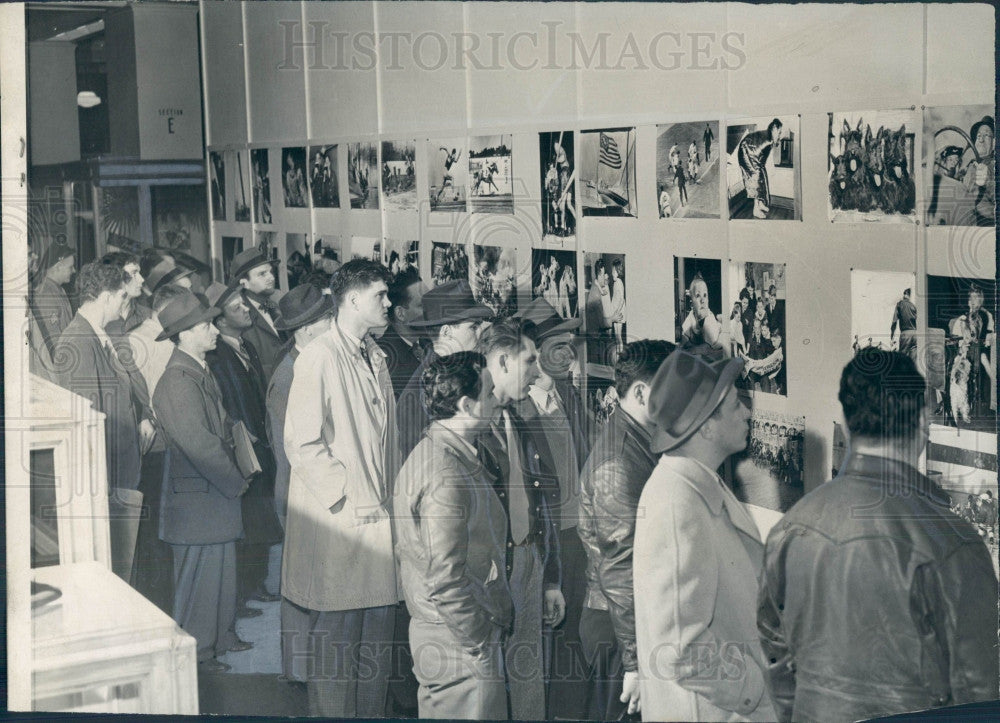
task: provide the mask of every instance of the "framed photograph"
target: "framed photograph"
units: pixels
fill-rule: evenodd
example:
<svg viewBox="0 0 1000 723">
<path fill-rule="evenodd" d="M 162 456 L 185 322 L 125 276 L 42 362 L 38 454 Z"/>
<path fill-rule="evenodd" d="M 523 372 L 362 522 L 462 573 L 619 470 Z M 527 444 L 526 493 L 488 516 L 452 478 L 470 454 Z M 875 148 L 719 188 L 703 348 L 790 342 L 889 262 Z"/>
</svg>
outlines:
<svg viewBox="0 0 1000 723">
<path fill-rule="evenodd" d="M 308 208 L 308 195 L 306 179 L 306 147 L 287 147 L 282 149 L 282 184 L 284 204 L 286 208 Z"/>
<path fill-rule="evenodd" d="M 338 145 L 315 145 L 309 148 L 310 167 L 309 172 L 309 185 L 313 208 L 339 208 L 338 153 Z"/>
<path fill-rule="evenodd" d="M 471 188 L 469 194 L 469 210 L 473 213 L 496 213 L 513 214 L 513 189 L 511 155 L 512 140 L 510 135 L 496 135 L 469 138 L 469 177 L 471 181 Z"/>
<path fill-rule="evenodd" d="M 429 203 L 431 211 L 465 211 L 468 180 L 468 168 L 465 157 L 467 143 L 463 137 L 458 139 L 429 140 L 427 144 L 429 163 L 428 171 L 429 187 Z"/>
<path fill-rule="evenodd" d="M 925 185 L 926 225 L 995 227 L 995 194 L 994 119 L 992 106 L 983 105 L 926 108 L 923 117 L 923 158 Z"/>
<path fill-rule="evenodd" d="M 618 356 L 627 342 L 626 275 L 624 254 L 594 253 L 584 253 L 585 310 L 584 325 L 586 335 L 588 375 L 593 365 L 605 375 L 613 373 Z"/>
<path fill-rule="evenodd" d="M 619 399 L 614 383 L 614 379 L 604 376 L 588 375 L 586 379 L 586 387 L 582 394 L 585 399 L 585 403 L 595 424 L 599 427 L 606 423 L 611 414 L 618 407 Z"/>
<path fill-rule="evenodd" d="M 474 245 L 474 265 L 470 279 L 470 283 L 475 299 L 493 310 L 495 318 L 500 319 L 511 317 L 517 310 L 517 295 L 516 252 L 514 248 Z"/>
<path fill-rule="evenodd" d="M 735 119 L 729 121 L 726 130 L 727 175 L 726 180 L 730 219 L 785 220 L 801 220 L 801 176 L 797 144 L 799 128 L 799 115 Z"/>
<path fill-rule="evenodd" d="M 717 354 L 719 358 L 723 358 L 725 345 L 721 284 L 722 276 L 722 261 L 714 259 L 674 257 L 675 329 L 675 342 L 679 347 Z"/>
<path fill-rule="evenodd" d="M 277 243 L 277 232 L 269 230 L 259 230 L 255 232 L 255 246 L 268 258 L 275 261 L 280 261 L 279 251 Z"/>
<path fill-rule="evenodd" d="M 382 248 L 382 262 L 389 270 L 393 277 L 408 269 L 416 269 L 419 273 L 419 240 L 411 240 L 383 239 Z"/>
<path fill-rule="evenodd" d="M 731 468 L 733 493 L 743 502 L 784 513 L 803 496 L 805 421 L 805 417 L 785 415 L 761 410 L 754 410 L 750 422 L 749 443 L 745 450 L 730 459 L 726 466 Z"/>
<path fill-rule="evenodd" d="M 539 141 L 541 184 L 541 210 L 543 239 L 548 242 L 562 241 L 568 238 L 572 241 L 575 236 L 577 216 L 575 187 L 576 181 L 576 174 L 573 131 L 539 133 Z"/>
<path fill-rule="evenodd" d="M 531 254 L 532 298 L 542 297 L 555 308 L 561 317 L 565 319 L 577 318 L 579 313 L 578 303 L 579 299 L 577 277 L 577 252 L 568 250 L 533 249 Z"/>
<path fill-rule="evenodd" d="M 243 150 L 231 150 L 226 152 L 226 164 L 233 176 L 234 210 L 233 220 L 237 222 L 249 222 L 251 218 L 250 205 L 251 201 L 250 178 L 250 171 L 247 152 Z"/>
<path fill-rule="evenodd" d="M 580 145 L 578 162 L 581 203 L 584 216 L 637 217 L 636 165 L 635 152 L 636 132 L 634 128 L 617 128 L 583 131 L 579 134 Z"/>
<path fill-rule="evenodd" d="M 732 292 L 730 302 L 725 308 L 726 316 L 723 326 L 723 334 L 728 337 L 727 355 L 736 358 L 742 358 L 745 363 L 743 373 L 736 383 L 738 388 L 751 392 L 763 392 L 787 397 L 786 277 L 784 264 L 731 262 L 729 266 L 729 288 Z"/>
<path fill-rule="evenodd" d="M 360 142 L 348 144 L 348 188 L 350 199 L 350 208 L 355 209 L 379 209 L 379 195 L 377 191 L 378 176 L 378 149 L 375 143 Z"/>
<path fill-rule="evenodd" d="M 312 256 L 309 246 L 308 234 L 302 233 L 286 233 L 285 238 L 284 273 L 278 273 L 282 281 L 281 288 L 286 292 L 297 286 L 312 270 Z"/>
<path fill-rule="evenodd" d="M 226 176 L 225 161 L 222 153 L 218 151 L 209 151 L 209 170 L 212 204 L 212 218 L 216 221 L 227 221 L 226 206 Z"/>
<path fill-rule="evenodd" d="M 269 224 L 273 223 L 271 211 L 271 199 L 269 177 L 269 150 L 266 148 L 250 149 L 250 158 L 253 188 L 253 206 L 254 222 L 260 224 Z"/>
<path fill-rule="evenodd" d="M 906 272 L 884 272 L 853 269 L 851 273 L 851 324 L 852 348 L 855 352 L 871 346 L 882 349 L 899 351 L 910 355 L 919 366 L 917 326 L 918 302 L 915 286 L 915 274 Z"/>
<path fill-rule="evenodd" d="M 656 189 L 660 218 L 719 218 L 720 175 L 719 128 L 719 121 L 701 121 L 661 125 L 657 126 Z"/>
<path fill-rule="evenodd" d="M 382 206 L 385 210 L 406 211 L 417 211 L 415 163 L 415 141 L 382 141 L 381 176 Z"/>
<path fill-rule="evenodd" d="M 468 282 L 470 270 L 466 247 L 462 244 L 458 244 L 439 242 L 433 242 L 432 251 L 432 272 L 433 284 L 436 286 L 451 280 L 463 280 Z"/>
</svg>

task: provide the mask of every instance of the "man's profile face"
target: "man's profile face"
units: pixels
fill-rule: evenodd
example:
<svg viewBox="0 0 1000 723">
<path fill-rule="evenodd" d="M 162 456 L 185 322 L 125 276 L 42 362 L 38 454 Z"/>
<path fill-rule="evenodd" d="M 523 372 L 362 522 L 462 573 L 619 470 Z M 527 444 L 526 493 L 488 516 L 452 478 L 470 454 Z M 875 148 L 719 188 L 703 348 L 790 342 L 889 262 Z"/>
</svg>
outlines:
<svg viewBox="0 0 1000 723">
<path fill-rule="evenodd" d="M 748 444 L 750 411 L 739 395 L 734 385 L 729 390 L 726 396 L 714 414 L 711 419 L 714 440 L 718 447 L 719 451 L 728 456 L 744 450 Z"/>
<path fill-rule="evenodd" d="M 385 282 L 380 280 L 356 292 L 356 304 L 359 315 L 369 330 L 385 326 L 388 322 L 388 309 L 390 305 L 387 294 L 388 288 Z"/>
<path fill-rule="evenodd" d="M 527 397 L 530 385 L 534 382 L 538 375 L 537 366 L 537 351 L 534 342 L 526 337 L 521 337 L 521 346 L 519 350 L 506 352 L 506 368 L 501 370 L 500 375 L 493 379 L 498 392 L 502 393 L 508 400 L 517 401 Z"/>
<path fill-rule="evenodd" d="M 234 294 L 226 304 L 223 310 L 223 314 L 227 324 L 232 328 L 238 330 L 244 330 L 252 327 L 252 321 L 247 303 L 243 300 L 242 296 L 238 294 Z"/>
<path fill-rule="evenodd" d="M 270 263 L 262 265 L 250 270 L 247 274 L 244 283 L 246 289 L 254 293 L 265 295 L 269 295 L 275 291 L 275 279 L 272 267 Z"/>
<path fill-rule="evenodd" d="M 423 291 L 423 286 L 421 281 L 416 281 L 408 286 L 406 290 L 408 301 L 407 306 L 401 307 L 401 316 L 400 321 L 406 325 L 423 318 L 423 307 L 422 303 Z"/>
<path fill-rule="evenodd" d="M 50 268 L 48 274 L 50 278 L 58 284 L 62 285 L 68 283 L 72 278 L 75 272 L 75 257 L 71 255 L 60 260 Z"/>
</svg>

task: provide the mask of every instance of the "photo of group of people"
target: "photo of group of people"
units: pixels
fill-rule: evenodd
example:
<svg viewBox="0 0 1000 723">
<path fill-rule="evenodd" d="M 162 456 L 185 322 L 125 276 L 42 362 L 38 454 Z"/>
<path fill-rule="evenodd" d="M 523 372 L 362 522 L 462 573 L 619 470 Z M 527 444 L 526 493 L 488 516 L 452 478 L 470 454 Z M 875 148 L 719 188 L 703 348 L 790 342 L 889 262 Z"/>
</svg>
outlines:
<svg viewBox="0 0 1000 723">
<path fill-rule="evenodd" d="M 995 319 L 990 310 L 996 308 L 996 280 L 935 276 L 927 276 L 927 367 L 926 376 L 934 397 L 929 401 L 935 421 L 946 426 L 996 431 L 997 413 L 996 384 L 996 336 Z"/>
<path fill-rule="evenodd" d="M 580 183 L 581 204 L 584 216 L 616 216 L 637 217 L 636 165 L 635 148 L 637 130 L 633 127 L 583 131 L 579 133 L 580 147 L 577 167 Z"/>
<path fill-rule="evenodd" d="M 250 149 L 250 155 L 253 189 L 253 214 L 255 223 L 264 224 L 271 224 L 272 222 L 269 174 L 269 161 L 267 148 Z"/>
<path fill-rule="evenodd" d="M 310 168 L 309 181 L 313 208 L 339 208 L 338 149 L 338 145 L 321 145 L 309 147 L 309 156 L 312 160 Z"/>
<path fill-rule="evenodd" d="M 674 257 L 675 325 L 675 342 L 680 346 L 723 357 L 724 339 L 721 313 L 722 295 L 721 291 L 722 261 L 715 259 Z"/>
<path fill-rule="evenodd" d="M 627 341 L 627 317 L 625 275 L 625 254 L 593 253 L 584 253 L 585 293 L 585 327 L 587 339 L 587 364 L 613 370 L 619 354 Z"/>
<path fill-rule="evenodd" d="M 494 135 L 471 138 L 469 144 L 469 177 L 471 181 L 471 188 L 469 194 L 469 211 L 473 213 L 513 213 L 513 182 L 511 156 L 512 141 L 510 135 Z"/>
<path fill-rule="evenodd" d="M 415 141 L 382 141 L 381 184 L 383 208 L 387 210 L 417 210 L 415 163 Z"/>
<path fill-rule="evenodd" d="M 995 128 L 992 106 L 983 105 L 926 108 L 924 112 L 923 153 L 925 172 L 926 221 L 927 225 L 970 226 L 994 227 L 995 223 Z"/>
<path fill-rule="evenodd" d="M 469 263 L 466 246 L 462 244 L 439 242 L 433 242 L 432 251 L 432 278 L 435 286 L 454 280 L 469 280 Z"/>
<path fill-rule="evenodd" d="M 734 291 L 726 330 L 729 336 L 729 356 L 744 359 L 744 368 L 736 387 L 743 389 L 787 396 L 786 319 L 786 268 L 784 264 L 733 262 L 730 266 L 729 288 Z"/>
<path fill-rule="evenodd" d="M 388 269 L 394 279 L 398 274 L 411 269 L 419 271 L 419 240 L 412 240 L 384 239 L 382 245 L 382 262 Z"/>
<path fill-rule="evenodd" d="M 906 353 L 918 363 L 917 315 L 918 316 L 914 274 L 906 272 L 884 272 L 853 269 L 851 273 L 851 320 L 852 348 L 855 353 L 864 348 L 873 347 Z"/>
<path fill-rule="evenodd" d="M 764 117 L 732 120 L 728 122 L 726 139 L 727 165 L 727 187 L 730 219 L 801 220 L 800 177 L 797 159 L 796 137 L 798 133 L 799 117 L 795 116 Z"/>
<path fill-rule="evenodd" d="M 733 493 L 742 501 L 776 511 L 785 512 L 804 495 L 804 462 L 805 418 L 801 416 L 792 416 L 754 409 L 750 424 L 750 440 L 746 449 L 731 459 Z"/>
<path fill-rule="evenodd" d="M 570 238 L 575 234 L 577 215 L 574 190 L 576 178 L 573 131 L 539 133 L 540 168 L 541 172 L 543 239 L 551 240 Z"/>
<path fill-rule="evenodd" d="M 468 173 L 464 158 L 466 140 L 461 139 L 430 140 L 427 145 L 429 162 L 428 170 L 429 178 L 429 203 L 431 211 L 465 211 Z"/>
<path fill-rule="evenodd" d="M 914 222 L 916 218 L 916 195 L 914 177 L 914 130 L 919 119 L 916 110 L 829 113 L 829 146 L 828 161 L 829 183 L 829 215 L 832 222 L 859 222 L 863 221 Z"/>
<path fill-rule="evenodd" d="M 379 209 L 379 195 L 377 191 L 378 173 L 378 150 L 376 144 L 365 142 L 348 144 L 348 188 L 350 200 L 350 208 L 355 209 Z"/>
<path fill-rule="evenodd" d="M 516 249 L 493 246 L 474 245 L 474 267 L 470 282 L 474 297 L 479 302 L 491 308 L 496 318 L 500 319 L 512 316 L 517 310 Z"/>
<path fill-rule="evenodd" d="M 713 121 L 668 124 L 657 126 L 656 184 L 660 218 L 719 218 L 719 177 L 720 157 L 718 146 L 714 144 L 719 134 L 719 122 Z"/>
<path fill-rule="evenodd" d="M 309 200 L 306 177 L 306 147 L 287 147 L 282 149 L 282 184 L 284 204 L 285 208 L 307 208 Z"/>
<path fill-rule="evenodd" d="M 533 249 L 531 258 L 532 278 L 532 298 L 542 297 L 555 308 L 561 317 L 565 319 L 576 318 L 578 313 L 578 288 L 576 277 L 577 253 L 573 251 Z"/>
</svg>

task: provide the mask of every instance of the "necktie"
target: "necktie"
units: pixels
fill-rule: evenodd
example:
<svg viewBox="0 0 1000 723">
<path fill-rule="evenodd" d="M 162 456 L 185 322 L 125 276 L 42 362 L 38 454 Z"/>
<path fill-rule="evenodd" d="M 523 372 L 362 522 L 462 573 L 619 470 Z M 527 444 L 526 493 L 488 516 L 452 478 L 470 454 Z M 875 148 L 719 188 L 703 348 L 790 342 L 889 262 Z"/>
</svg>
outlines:
<svg viewBox="0 0 1000 723">
<path fill-rule="evenodd" d="M 360 345 L 360 353 L 362 357 L 366 363 L 373 376 L 376 376 L 373 365 L 371 361 L 366 342 L 362 341 Z"/>
<path fill-rule="evenodd" d="M 506 443 L 509 462 L 508 488 L 509 500 L 509 511 L 511 533 L 514 543 L 521 544 L 528 536 L 530 525 L 529 509 L 530 505 L 525 487 L 524 473 L 522 468 L 519 442 L 515 433 L 509 412 L 505 411 L 504 416 Z"/>
</svg>

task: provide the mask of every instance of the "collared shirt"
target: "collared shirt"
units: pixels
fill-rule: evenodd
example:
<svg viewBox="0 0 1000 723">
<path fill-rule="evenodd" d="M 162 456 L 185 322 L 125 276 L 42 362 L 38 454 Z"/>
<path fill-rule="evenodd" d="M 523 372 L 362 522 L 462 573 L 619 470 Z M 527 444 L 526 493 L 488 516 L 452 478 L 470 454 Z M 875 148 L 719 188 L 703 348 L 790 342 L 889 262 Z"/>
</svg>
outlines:
<svg viewBox="0 0 1000 723">
<path fill-rule="evenodd" d="M 208 366 L 204 358 L 200 359 L 178 345 L 176 348 L 180 351 L 183 352 L 193 359 L 204 369 L 208 372 Z"/>
<path fill-rule="evenodd" d="M 277 336 L 279 333 L 269 312 L 255 299 L 250 296 L 250 294 L 244 294 L 244 298 L 255 307 L 262 317 L 268 324 Z"/>
</svg>

